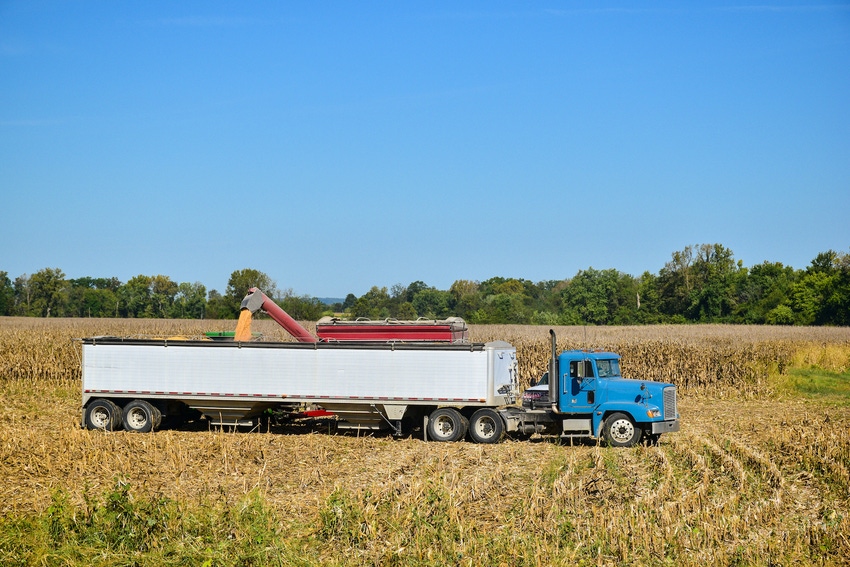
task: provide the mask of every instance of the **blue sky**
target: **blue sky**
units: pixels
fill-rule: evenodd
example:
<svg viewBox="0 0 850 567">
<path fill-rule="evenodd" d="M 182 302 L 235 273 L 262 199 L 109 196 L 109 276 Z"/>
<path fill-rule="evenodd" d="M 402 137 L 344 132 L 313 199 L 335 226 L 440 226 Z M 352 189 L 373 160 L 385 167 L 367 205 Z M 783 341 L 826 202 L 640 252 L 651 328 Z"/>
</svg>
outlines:
<svg viewBox="0 0 850 567">
<path fill-rule="evenodd" d="M 48 267 L 60 267 L 69 278 L 163 274 L 223 291 L 233 270 L 256 268 L 299 295 L 335 297 L 418 280 L 445 290 L 457 279 L 483 280 L 495 276 L 541 280 L 569 278 L 586 268 L 658 273 L 674 252 L 690 244 L 722 243 L 747 267 L 769 260 L 804 269 L 820 251 L 850 249 L 850 3 L 786 2 L 152 2 L 49 2 L 0 0 L 0 268 L 13 278 Z"/>
</svg>

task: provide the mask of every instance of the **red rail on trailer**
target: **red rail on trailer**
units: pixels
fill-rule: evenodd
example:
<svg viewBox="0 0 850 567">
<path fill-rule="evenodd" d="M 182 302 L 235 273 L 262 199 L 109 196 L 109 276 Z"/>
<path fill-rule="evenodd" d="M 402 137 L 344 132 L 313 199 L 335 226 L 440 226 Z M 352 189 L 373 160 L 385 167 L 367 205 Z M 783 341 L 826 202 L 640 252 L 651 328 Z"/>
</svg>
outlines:
<svg viewBox="0 0 850 567">
<path fill-rule="evenodd" d="M 318 322 L 316 333 L 322 342 L 339 341 L 377 341 L 432 342 L 451 343 L 468 342 L 468 328 L 464 320 L 459 318 L 451 318 L 444 320 L 433 320 L 399 321 L 391 319 L 379 321 L 347 321 L 329 317 L 325 317 Z"/>
</svg>

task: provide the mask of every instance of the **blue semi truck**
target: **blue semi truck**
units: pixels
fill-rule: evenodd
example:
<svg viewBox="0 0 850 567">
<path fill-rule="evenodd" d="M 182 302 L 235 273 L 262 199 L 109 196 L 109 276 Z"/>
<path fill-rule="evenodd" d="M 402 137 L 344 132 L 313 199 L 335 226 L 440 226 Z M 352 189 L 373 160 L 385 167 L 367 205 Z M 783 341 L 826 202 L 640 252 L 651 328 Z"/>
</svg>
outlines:
<svg viewBox="0 0 850 567">
<path fill-rule="evenodd" d="M 579 350 L 568 350 L 556 355 L 555 333 L 551 330 L 552 354 L 548 372 L 522 394 L 522 411 L 516 411 L 517 431 L 530 433 L 557 434 L 570 438 L 590 437 L 603 439 L 611 446 L 631 446 L 643 440 L 655 443 L 662 433 L 678 431 L 680 427 L 676 387 L 672 384 L 622 378 L 620 367 L 620 356 L 614 352 Z"/>
</svg>

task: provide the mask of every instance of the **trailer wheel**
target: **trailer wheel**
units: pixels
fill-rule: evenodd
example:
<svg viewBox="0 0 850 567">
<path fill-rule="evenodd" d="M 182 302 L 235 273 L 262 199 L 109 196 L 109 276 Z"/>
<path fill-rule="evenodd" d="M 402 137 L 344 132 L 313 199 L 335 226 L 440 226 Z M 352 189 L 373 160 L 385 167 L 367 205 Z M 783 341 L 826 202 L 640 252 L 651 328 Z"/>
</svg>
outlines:
<svg viewBox="0 0 850 567">
<path fill-rule="evenodd" d="M 115 403 L 108 399 L 97 399 L 88 404 L 85 410 L 85 424 L 87 429 L 94 430 L 114 431 L 120 429 L 122 425 L 122 411 Z"/>
<path fill-rule="evenodd" d="M 479 443 L 491 444 L 496 443 L 500 440 L 504 431 L 504 424 L 500 415 L 492 409 L 488 408 L 483 408 L 478 410 L 472 415 L 469 425 L 469 432 L 470 436 L 474 442 Z"/>
<path fill-rule="evenodd" d="M 605 421 L 603 428 L 603 437 L 608 444 L 613 447 L 632 447 L 640 441 L 643 432 L 626 413 L 612 413 Z"/>
<path fill-rule="evenodd" d="M 465 417 L 461 415 L 459 411 L 453 408 L 439 408 L 431 413 L 429 417 L 427 431 L 429 437 L 435 441 L 446 442 L 458 441 L 466 435 L 468 423 Z"/>
<path fill-rule="evenodd" d="M 149 403 L 143 400 L 133 400 L 126 405 L 123 412 L 123 422 L 125 430 L 132 432 L 137 432 L 142 433 L 151 432 L 161 421 L 161 412 Z"/>
</svg>

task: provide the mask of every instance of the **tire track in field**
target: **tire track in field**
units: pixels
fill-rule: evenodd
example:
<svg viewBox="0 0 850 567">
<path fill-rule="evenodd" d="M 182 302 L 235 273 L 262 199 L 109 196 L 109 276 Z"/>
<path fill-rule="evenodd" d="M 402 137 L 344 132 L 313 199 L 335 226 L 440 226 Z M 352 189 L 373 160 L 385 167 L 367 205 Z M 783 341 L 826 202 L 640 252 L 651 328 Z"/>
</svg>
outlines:
<svg viewBox="0 0 850 567">
<path fill-rule="evenodd" d="M 689 538 L 694 549 L 703 548 L 706 541 L 717 540 L 721 541 L 732 540 L 734 535 L 745 526 L 741 511 L 746 505 L 747 468 L 742 460 L 735 454 L 723 448 L 710 437 L 700 434 L 692 434 L 676 437 L 659 451 L 664 457 L 656 457 L 665 472 L 665 484 L 659 494 L 667 497 L 660 504 L 660 519 L 667 535 Z"/>
</svg>

